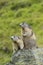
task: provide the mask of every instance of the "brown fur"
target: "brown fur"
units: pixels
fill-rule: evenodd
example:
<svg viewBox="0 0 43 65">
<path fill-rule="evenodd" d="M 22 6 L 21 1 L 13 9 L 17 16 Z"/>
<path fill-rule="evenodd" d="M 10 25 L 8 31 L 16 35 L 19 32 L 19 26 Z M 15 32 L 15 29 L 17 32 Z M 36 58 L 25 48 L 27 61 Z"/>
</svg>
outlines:
<svg viewBox="0 0 43 65">
<path fill-rule="evenodd" d="M 37 47 L 36 44 L 36 37 L 31 28 L 27 26 L 29 25 L 25 23 L 23 24 L 20 25 L 22 29 L 21 30 L 21 34 L 24 44 L 24 48 L 28 49 L 32 49 Z M 26 26 L 23 25 L 25 24 Z"/>
<path fill-rule="evenodd" d="M 17 36 L 13 37 L 15 36 L 12 37 L 13 43 L 12 42 L 13 50 L 14 51 L 16 51 L 20 49 L 23 49 L 24 45 L 22 39 Z"/>
</svg>

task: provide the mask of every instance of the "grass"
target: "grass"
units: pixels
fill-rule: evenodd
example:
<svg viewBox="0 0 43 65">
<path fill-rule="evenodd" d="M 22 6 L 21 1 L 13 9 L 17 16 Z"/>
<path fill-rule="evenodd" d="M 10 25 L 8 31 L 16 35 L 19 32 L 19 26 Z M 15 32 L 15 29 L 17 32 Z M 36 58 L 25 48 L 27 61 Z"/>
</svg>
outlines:
<svg viewBox="0 0 43 65">
<path fill-rule="evenodd" d="M 43 0 L 20 0 L 22 1 L 18 0 L 0 0 L 0 49 L 5 46 L 6 47 L 10 50 L 10 53 L 8 54 L 3 51 L 0 50 L 0 65 L 4 65 L 5 63 L 9 61 L 12 54 L 12 42 L 10 38 L 11 36 L 17 34 L 15 35 L 20 35 L 20 29 L 19 24 L 24 21 L 29 24 L 32 28 L 35 34 L 36 34 L 37 40 L 37 44 L 39 47 L 43 47 Z M 5 58 L 5 56 L 6 56 L 6 57 Z"/>
</svg>

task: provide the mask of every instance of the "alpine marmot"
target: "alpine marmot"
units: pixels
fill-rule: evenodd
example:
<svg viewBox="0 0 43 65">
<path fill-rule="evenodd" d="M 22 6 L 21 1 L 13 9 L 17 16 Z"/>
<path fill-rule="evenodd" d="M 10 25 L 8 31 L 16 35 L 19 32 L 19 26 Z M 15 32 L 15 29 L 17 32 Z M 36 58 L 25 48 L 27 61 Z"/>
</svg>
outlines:
<svg viewBox="0 0 43 65">
<path fill-rule="evenodd" d="M 20 37 L 16 36 L 11 36 L 12 41 L 13 41 L 12 45 L 13 47 L 13 51 L 16 51 L 20 49 L 23 49 L 24 45 L 22 39 Z"/>
<path fill-rule="evenodd" d="M 28 49 L 32 49 L 37 47 L 36 44 L 36 37 L 32 30 L 32 29 L 29 25 L 24 22 L 20 24 L 21 30 L 21 35 L 23 40 L 24 46 L 24 48 Z"/>
</svg>

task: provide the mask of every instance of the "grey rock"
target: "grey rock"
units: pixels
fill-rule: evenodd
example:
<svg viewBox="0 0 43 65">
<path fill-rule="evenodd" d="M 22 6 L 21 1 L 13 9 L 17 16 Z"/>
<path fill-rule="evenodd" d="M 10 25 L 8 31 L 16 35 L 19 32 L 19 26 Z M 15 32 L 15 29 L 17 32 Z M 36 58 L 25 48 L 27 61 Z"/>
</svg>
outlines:
<svg viewBox="0 0 43 65">
<path fill-rule="evenodd" d="M 13 54 L 12 55 L 10 62 L 9 61 L 8 65 L 43 65 L 43 48 L 40 48 L 36 49 L 32 49 L 34 50 L 26 49 L 20 50 Z M 7 65 L 7 64 L 6 63 L 6 65 Z"/>
</svg>

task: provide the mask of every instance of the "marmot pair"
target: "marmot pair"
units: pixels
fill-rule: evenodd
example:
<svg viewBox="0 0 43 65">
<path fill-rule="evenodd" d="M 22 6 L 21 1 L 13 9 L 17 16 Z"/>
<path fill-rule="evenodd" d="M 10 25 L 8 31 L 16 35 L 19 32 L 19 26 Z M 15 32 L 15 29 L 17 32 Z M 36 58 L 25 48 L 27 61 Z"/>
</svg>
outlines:
<svg viewBox="0 0 43 65">
<path fill-rule="evenodd" d="M 13 51 L 15 49 L 16 50 L 25 48 L 26 49 L 32 49 L 37 47 L 36 44 L 36 37 L 32 30 L 32 29 L 29 25 L 24 22 L 22 23 L 20 23 L 21 31 L 21 36 L 23 37 L 20 38 L 16 36 L 13 36 L 11 37 L 13 41 Z"/>
</svg>

